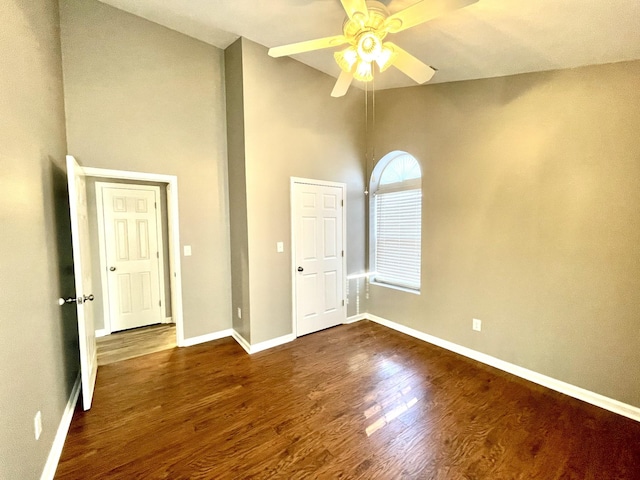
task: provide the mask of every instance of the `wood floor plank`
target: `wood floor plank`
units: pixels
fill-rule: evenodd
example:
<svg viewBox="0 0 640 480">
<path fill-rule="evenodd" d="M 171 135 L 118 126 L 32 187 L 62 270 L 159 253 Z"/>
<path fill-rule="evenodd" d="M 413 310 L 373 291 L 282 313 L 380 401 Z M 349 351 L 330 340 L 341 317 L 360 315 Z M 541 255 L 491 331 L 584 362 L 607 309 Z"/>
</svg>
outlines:
<svg viewBox="0 0 640 480">
<path fill-rule="evenodd" d="M 132 479 L 141 478 L 200 479 L 342 478 L 355 479 L 599 479 L 640 480 L 640 424 L 369 322 L 364 321 L 308 335 L 289 344 L 250 356 L 230 338 L 188 348 L 168 350 L 99 367 L 92 411 L 76 410 L 55 478 L 62 479 L 97 478 Z"/>
</svg>

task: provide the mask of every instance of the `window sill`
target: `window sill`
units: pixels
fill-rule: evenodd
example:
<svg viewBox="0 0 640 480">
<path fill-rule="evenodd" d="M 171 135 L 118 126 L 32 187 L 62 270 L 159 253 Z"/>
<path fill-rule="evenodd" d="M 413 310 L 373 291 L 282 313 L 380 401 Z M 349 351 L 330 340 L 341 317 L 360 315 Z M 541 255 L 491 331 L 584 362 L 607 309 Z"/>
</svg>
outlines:
<svg viewBox="0 0 640 480">
<path fill-rule="evenodd" d="M 378 282 L 374 280 L 370 280 L 370 285 L 374 285 L 404 292 L 416 295 L 420 295 L 421 294 L 420 290 L 417 290 L 386 283 Z"/>
</svg>

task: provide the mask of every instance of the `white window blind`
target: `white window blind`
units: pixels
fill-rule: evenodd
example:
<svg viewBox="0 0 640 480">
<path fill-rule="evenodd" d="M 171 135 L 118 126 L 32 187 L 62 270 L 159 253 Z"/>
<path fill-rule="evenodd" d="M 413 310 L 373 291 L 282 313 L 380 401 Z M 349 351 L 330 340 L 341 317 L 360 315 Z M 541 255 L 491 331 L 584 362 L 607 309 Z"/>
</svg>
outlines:
<svg viewBox="0 0 640 480">
<path fill-rule="evenodd" d="M 420 188 L 394 191 L 388 191 L 378 190 L 375 197 L 375 281 L 413 289 L 420 289 L 421 243 L 421 216 L 422 192 Z"/>
</svg>

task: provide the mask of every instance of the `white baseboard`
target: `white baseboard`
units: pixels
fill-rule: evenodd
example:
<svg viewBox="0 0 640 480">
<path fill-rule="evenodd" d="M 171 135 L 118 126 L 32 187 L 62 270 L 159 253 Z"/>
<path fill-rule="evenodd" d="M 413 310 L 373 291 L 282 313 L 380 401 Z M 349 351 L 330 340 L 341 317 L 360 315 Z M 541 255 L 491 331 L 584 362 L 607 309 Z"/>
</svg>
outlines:
<svg viewBox="0 0 640 480">
<path fill-rule="evenodd" d="M 365 318 L 384 326 L 480 362 L 564 394 L 634 420 L 640 421 L 640 408 L 636 407 L 602 395 L 553 378 L 468 348 L 405 326 L 372 314 L 364 314 Z"/>
<path fill-rule="evenodd" d="M 181 345 L 183 347 L 187 347 L 211 341 L 220 339 L 226 337 L 232 336 L 233 330 L 231 329 L 224 330 L 203 335 L 184 339 Z"/>
<path fill-rule="evenodd" d="M 163 323 L 170 324 L 170 323 L 174 323 L 172 317 L 165 317 Z"/>
<path fill-rule="evenodd" d="M 59 462 L 66 438 L 73 416 L 80 391 L 81 385 L 81 376 L 78 374 L 60 422 L 49 454 L 41 476 L 41 480 L 53 480 Z"/>
<path fill-rule="evenodd" d="M 232 336 L 241 347 L 249 354 L 251 354 L 251 345 L 235 330 L 232 330 Z"/>
<path fill-rule="evenodd" d="M 342 323 L 345 324 L 349 324 L 357 322 L 363 320 L 367 318 L 367 314 L 358 314 L 346 318 L 345 322 Z"/>
<path fill-rule="evenodd" d="M 283 336 L 268 340 L 257 344 L 251 345 L 250 352 L 252 354 L 282 345 L 291 341 L 295 340 L 296 336 L 292 334 L 288 334 Z"/>
<path fill-rule="evenodd" d="M 239 333 L 234 330 L 232 334 L 233 337 L 248 354 L 254 354 L 295 340 L 295 335 L 291 334 L 286 335 L 279 337 L 255 344 L 251 344 L 244 339 Z"/>
</svg>

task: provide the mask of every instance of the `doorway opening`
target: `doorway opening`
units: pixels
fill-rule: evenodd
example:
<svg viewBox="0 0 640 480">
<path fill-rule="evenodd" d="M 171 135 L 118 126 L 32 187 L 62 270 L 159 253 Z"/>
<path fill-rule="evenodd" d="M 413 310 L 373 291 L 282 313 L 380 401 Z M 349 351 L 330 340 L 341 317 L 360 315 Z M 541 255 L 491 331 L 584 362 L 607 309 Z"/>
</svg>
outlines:
<svg viewBox="0 0 640 480">
<path fill-rule="evenodd" d="M 102 283 L 103 313 L 104 322 L 98 330 L 98 336 L 107 335 L 114 331 L 161 323 L 175 323 L 175 344 L 183 347 L 184 341 L 178 212 L 178 199 L 177 176 L 144 173 L 85 167 L 85 172 L 90 181 L 96 184 L 96 204 L 95 221 L 98 228 L 104 228 L 104 211 L 97 205 L 106 198 L 112 205 L 116 203 L 117 209 L 126 210 L 127 196 L 134 212 L 116 212 L 131 217 L 130 233 L 127 240 L 126 218 L 115 219 L 121 227 L 120 240 L 129 246 L 131 255 L 139 263 L 145 263 L 145 256 L 149 265 L 155 259 L 158 270 L 154 273 L 142 267 L 142 273 L 130 272 L 131 266 L 123 263 L 126 251 L 121 248 L 120 253 L 115 255 L 118 246 L 111 245 L 111 253 L 103 237 L 99 242 L 99 277 Z M 143 319 L 139 321 L 128 318 L 115 318 L 118 293 L 122 293 L 126 297 L 124 311 L 137 309 Z M 152 201 L 159 207 L 164 207 L 161 215 L 156 216 L 156 227 L 150 226 L 142 212 L 145 202 L 149 208 Z M 142 191 L 141 200 L 135 200 L 135 190 Z M 118 189 L 125 194 L 117 196 L 112 193 Z M 127 274 L 121 276 L 119 282 L 115 272 Z M 155 206 L 149 217 L 155 216 Z M 137 240 L 138 246 L 130 245 Z"/>
<path fill-rule="evenodd" d="M 96 333 L 98 337 L 125 330 L 163 323 L 172 323 L 170 300 L 170 277 L 168 267 L 168 234 L 166 216 L 166 191 L 164 196 L 159 184 L 120 183 L 95 181 L 95 189 L 91 189 L 91 179 L 87 179 L 89 212 L 95 212 L 96 221 L 90 229 L 93 237 L 97 232 L 99 260 L 94 269 L 94 276 L 100 278 L 103 294 L 100 299 L 103 313 L 103 322 L 96 321 Z M 91 243 L 95 246 L 95 238 Z"/>
</svg>

